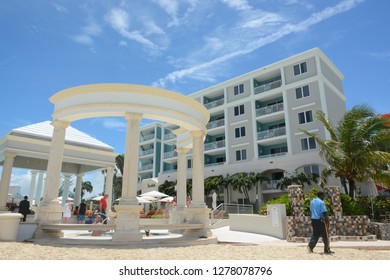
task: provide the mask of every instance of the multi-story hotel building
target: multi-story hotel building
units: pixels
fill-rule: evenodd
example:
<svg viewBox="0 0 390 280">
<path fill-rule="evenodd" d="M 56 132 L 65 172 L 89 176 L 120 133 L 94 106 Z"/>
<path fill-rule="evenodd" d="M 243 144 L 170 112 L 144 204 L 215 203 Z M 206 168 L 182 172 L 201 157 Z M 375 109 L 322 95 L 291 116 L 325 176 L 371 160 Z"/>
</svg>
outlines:
<svg viewBox="0 0 390 280">
<path fill-rule="evenodd" d="M 283 177 L 286 173 L 300 172 L 319 173 L 326 163 L 319 155 L 319 148 L 315 141 L 303 133 L 301 129 L 317 133 L 323 138 L 329 138 L 326 129 L 315 117 L 316 111 L 321 110 L 336 124 L 346 111 L 346 101 L 342 86 L 343 75 L 320 49 L 316 48 L 310 50 L 229 80 L 189 95 L 202 104 L 209 110 L 211 117 L 207 126 L 208 130 L 204 143 L 205 178 L 216 175 L 234 174 L 238 172 L 253 172 L 260 173 L 269 178 L 270 182 L 263 183 L 258 190 L 260 202 L 280 195 L 281 190 L 275 188 L 277 180 Z M 151 123 L 141 128 L 139 179 L 158 178 L 158 184 L 176 180 L 177 156 L 175 149 L 176 138 L 173 132 L 177 127 L 160 123 Z M 224 202 L 244 202 L 244 194 L 230 192 L 228 198 L 225 191 Z M 187 176 L 191 179 L 191 152 L 187 154 L 188 168 Z M 253 189 L 251 194 L 254 202 L 256 193 Z"/>
</svg>

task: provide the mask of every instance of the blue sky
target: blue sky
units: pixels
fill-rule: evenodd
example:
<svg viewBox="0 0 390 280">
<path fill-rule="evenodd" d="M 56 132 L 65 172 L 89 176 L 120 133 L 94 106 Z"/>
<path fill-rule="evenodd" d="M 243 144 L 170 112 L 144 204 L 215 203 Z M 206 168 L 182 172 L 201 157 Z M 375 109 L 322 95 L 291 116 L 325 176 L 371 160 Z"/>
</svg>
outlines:
<svg viewBox="0 0 390 280">
<path fill-rule="evenodd" d="M 6 135 L 11 129 L 51 119 L 53 107 L 47 98 L 61 90 L 80 85 L 95 83 L 125 83 L 151 85 L 179 92 L 186 95 L 315 47 L 321 48 L 324 52 L 344 74 L 344 92 L 347 98 L 347 108 L 363 103 L 371 106 L 379 113 L 390 113 L 389 87 L 390 83 L 390 54 L 389 21 L 390 0 L 333 0 L 321 1 L 289 0 L 179 0 L 113 0 L 109 1 L 97 0 L 74 1 L 68 0 L 0 1 L 0 65 L 1 99 L 0 137 Z M 123 153 L 125 138 L 125 121 L 121 118 L 101 118 L 73 122 L 72 126 L 114 147 L 116 152 Z M 14 174 L 12 183 L 23 185 L 29 180 L 25 170 Z"/>
</svg>

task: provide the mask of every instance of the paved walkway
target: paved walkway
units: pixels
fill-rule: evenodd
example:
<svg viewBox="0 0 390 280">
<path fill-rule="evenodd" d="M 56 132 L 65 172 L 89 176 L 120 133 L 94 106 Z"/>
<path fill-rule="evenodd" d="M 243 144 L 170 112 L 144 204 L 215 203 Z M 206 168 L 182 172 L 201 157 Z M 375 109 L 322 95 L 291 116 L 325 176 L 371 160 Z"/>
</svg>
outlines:
<svg viewBox="0 0 390 280">
<path fill-rule="evenodd" d="M 234 231 L 229 230 L 228 226 L 216 229 L 212 229 L 213 234 L 217 236 L 219 242 L 233 243 L 252 244 L 259 244 L 277 246 L 306 246 L 306 243 L 299 243 L 289 242 L 274 237 L 258 234 L 242 232 Z M 339 247 L 360 248 L 362 247 L 377 249 L 380 247 L 390 250 L 390 241 L 380 240 L 375 241 L 339 241 L 331 242 L 331 248 Z"/>
</svg>

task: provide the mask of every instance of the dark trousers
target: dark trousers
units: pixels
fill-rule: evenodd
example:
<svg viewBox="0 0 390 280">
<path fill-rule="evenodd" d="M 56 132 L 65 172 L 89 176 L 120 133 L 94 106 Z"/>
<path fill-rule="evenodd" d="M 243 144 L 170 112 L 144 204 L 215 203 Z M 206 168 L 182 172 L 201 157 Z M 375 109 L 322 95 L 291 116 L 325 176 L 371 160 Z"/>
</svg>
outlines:
<svg viewBox="0 0 390 280">
<path fill-rule="evenodd" d="M 329 244 L 329 240 L 326 226 L 325 221 L 324 221 L 317 219 L 312 219 L 312 224 L 313 232 L 310 241 L 308 245 L 312 250 L 314 249 L 320 237 L 322 237 L 324 245 L 324 251 L 325 253 L 330 251 Z"/>
<path fill-rule="evenodd" d="M 103 223 L 103 224 L 107 224 L 107 221 L 106 210 L 101 209 L 101 212 L 98 214 L 101 216 Z"/>
<path fill-rule="evenodd" d="M 21 221 L 26 222 L 26 220 L 27 214 L 25 213 L 20 213 L 24 216 L 21 218 Z"/>
</svg>

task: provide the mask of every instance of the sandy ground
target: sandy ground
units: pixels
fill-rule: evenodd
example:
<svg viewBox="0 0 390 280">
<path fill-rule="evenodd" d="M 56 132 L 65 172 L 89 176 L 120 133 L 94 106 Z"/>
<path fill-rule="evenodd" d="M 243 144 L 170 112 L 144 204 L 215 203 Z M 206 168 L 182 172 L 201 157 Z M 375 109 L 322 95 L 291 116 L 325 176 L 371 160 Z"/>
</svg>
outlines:
<svg viewBox="0 0 390 280">
<path fill-rule="evenodd" d="M 113 247 L 93 248 L 59 245 L 42 245 L 31 243 L 5 242 L 0 242 L 0 259 L 3 260 L 149 260 L 153 259 L 158 260 L 390 260 L 390 249 L 369 247 L 357 249 L 349 248 L 331 248 L 336 253 L 332 255 L 324 255 L 322 252 L 322 246 L 316 247 L 314 253 L 308 253 L 304 244 L 296 246 L 287 246 L 260 244 L 262 245 L 236 244 L 222 244 L 204 245 L 185 247 L 161 247 L 141 249 Z"/>
</svg>

